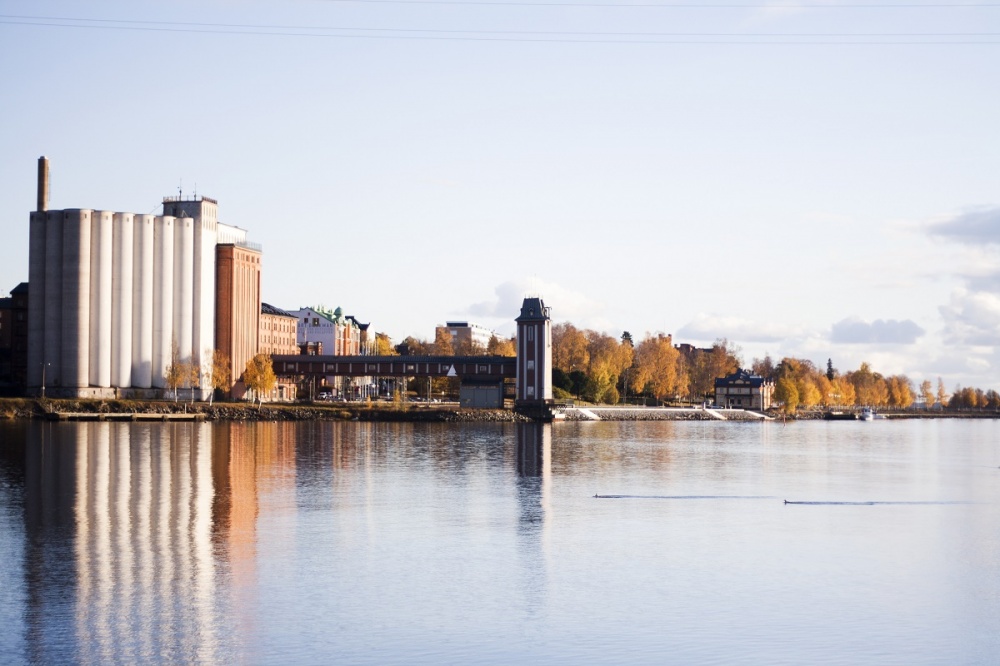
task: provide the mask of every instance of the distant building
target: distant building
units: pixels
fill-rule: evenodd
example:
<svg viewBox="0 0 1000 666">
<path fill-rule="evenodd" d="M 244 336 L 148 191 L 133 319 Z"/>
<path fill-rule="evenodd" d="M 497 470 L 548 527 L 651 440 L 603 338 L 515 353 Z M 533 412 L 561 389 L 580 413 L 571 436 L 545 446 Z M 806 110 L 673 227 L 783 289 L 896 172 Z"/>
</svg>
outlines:
<svg viewBox="0 0 1000 666">
<path fill-rule="evenodd" d="M 727 377 L 715 379 L 715 405 L 724 408 L 737 408 L 759 410 L 763 411 L 770 408 L 774 389 L 774 383 L 754 374 L 748 370 L 740 369 Z"/>
<path fill-rule="evenodd" d="M 493 331 L 473 323 L 461 321 L 446 322 L 445 327 L 436 327 L 436 338 L 442 331 L 450 336 L 453 354 L 464 355 L 477 350 L 480 354 L 485 352 L 491 338 L 495 335 Z"/>
<path fill-rule="evenodd" d="M 299 355 L 299 347 L 296 342 L 297 326 L 297 316 L 266 303 L 261 304 L 259 343 L 259 352 L 271 355 Z M 279 376 L 277 384 L 271 396 L 267 396 L 272 400 L 285 401 L 294 400 L 296 395 L 295 383 L 288 378 Z"/>
<path fill-rule="evenodd" d="M 321 342 L 325 355 L 357 355 L 361 353 L 361 329 L 354 317 L 344 315 L 340 306 L 331 311 L 321 306 L 300 308 L 296 314 L 298 322 L 297 333 L 297 343 L 300 345 L 308 343 Z"/>
</svg>

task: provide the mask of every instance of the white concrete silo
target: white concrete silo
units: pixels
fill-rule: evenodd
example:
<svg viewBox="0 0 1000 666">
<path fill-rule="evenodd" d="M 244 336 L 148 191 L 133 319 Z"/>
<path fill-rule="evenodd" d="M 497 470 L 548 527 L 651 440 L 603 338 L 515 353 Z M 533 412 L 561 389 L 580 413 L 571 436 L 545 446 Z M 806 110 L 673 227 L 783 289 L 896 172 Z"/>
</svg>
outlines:
<svg viewBox="0 0 1000 666">
<path fill-rule="evenodd" d="M 184 363 L 190 362 L 192 358 L 192 345 L 194 325 L 193 318 L 194 284 L 194 220 L 189 217 L 177 217 L 174 222 L 174 284 L 173 327 L 179 360 Z"/>
<path fill-rule="evenodd" d="M 44 302 L 45 292 L 47 215 L 43 210 L 31 213 L 29 232 L 29 288 L 37 297 L 29 299 L 27 330 L 28 334 L 27 363 L 27 387 L 41 387 L 45 326 L 44 321 L 45 307 Z"/>
<path fill-rule="evenodd" d="M 113 238 L 113 213 L 106 211 L 94 211 L 91 218 L 90 261 L 90 272 L 89 333 L 90 337 L 89 354 L 89 386 L 106 388 L 111 386 L 112 324 Z"/>
<path fill-rule="evenodd" d="M 133 219 L 133 238 L 132 267 L 133 271 L 132 298 L 132 321 L 131 386 L 138 388 L 152 388 L 153 332 L 154 284 L 154 231 L 155 217 L 151 215 L 135 215 Z"/>
<path fill-rule="evenodd" d="M 62 293 L 63 323 L 61 341 L 62 387 L 86 388 L 89 383 L 90 297 L 90 256 L 92 211 L 87 209 L 69 209 L 63 213 L 63 266 Z"/>
<path fill-rule="evenodd" d="M 61 360 L 63 315 L 62 300 L 63 246 L 63 210 L 47 211 L 46 217 L 45 252 L 44 268 L 45 272 L 43 303 L 43 360 L 46 386 L 61 386 L 62 368 Z"/>
<path fill-rule="evenodd" d="M 134 215 L 130 213 L 116 213 L 113 218 L 112 303 L 111 345 L 112 349 L 111 366 L 111 385 L 118 388 L 131 387 L 133 323 L 133 263 L 134 241 Z"/>
<path fill-rule="evenodd" d="M 174 252 L 174 218 L 170 216 L 155 217 L 154 228 L 153 302 L 152 386 L 159 388 L 166 388 L 166 371 L 171 362 L 174 330 L 173 322 Z"/>
<path fill-rule="evenodd" d="M 203 206 L 200 219 L 196 219 L 194 234 L 194 329 L 192 344 L 194 353 L 203 377 L 210 372 L 215 344 L 214 334 L 215 314 L 215 262 L 217 231 L 213 207 Z"/>
</svg>

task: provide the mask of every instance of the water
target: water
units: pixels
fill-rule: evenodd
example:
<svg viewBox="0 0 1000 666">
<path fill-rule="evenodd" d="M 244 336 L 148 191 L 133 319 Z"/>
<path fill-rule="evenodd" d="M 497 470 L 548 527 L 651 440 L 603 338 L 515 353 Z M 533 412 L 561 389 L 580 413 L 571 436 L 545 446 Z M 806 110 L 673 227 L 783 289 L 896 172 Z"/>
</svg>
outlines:
<svg viewBox="0 0 1000 666">
<path fill-rule="evenodd" d="M 1000 658 L 1000 422 L 940 420 L 917 422 L 759 424 L 714 422 L 568 423 L 551 426 L 328 423 L 266 424 L 0 423 L 0 663 L 406 663 L 989 664 Z"/>
</svg>

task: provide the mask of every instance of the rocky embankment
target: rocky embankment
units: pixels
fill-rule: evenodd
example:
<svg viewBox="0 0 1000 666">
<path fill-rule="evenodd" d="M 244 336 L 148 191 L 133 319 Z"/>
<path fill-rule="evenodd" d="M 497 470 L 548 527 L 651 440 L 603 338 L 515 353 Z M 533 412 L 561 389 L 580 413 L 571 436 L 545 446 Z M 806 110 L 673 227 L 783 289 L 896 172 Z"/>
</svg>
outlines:
<svg viewBox="0 0 1000 666">
<path fill-rule="evenodd" d="M 109 400 L 58 400 L 14 399 L 0 399 L 0 419 L 46 419 L 57 413 L 91 414 L 195 414 L 212 421 L 296 421 L 321 420 L 403 422 L 521 422 L 529 419 L 508 410 L 465 410 L 447 407 L 413 406 L 399 407 L 389 404 L 372 405 L 364 403 L 332 405 L 265 404 L 261 407 L 247 403 L 219 402 L 213 404 L 196 402 Z"/>
</svg>

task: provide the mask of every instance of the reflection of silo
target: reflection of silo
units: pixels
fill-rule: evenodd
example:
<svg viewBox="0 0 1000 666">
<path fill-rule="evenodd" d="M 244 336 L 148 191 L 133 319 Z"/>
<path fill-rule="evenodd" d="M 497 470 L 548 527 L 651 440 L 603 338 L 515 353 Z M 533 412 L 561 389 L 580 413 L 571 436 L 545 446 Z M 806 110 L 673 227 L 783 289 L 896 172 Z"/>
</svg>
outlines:
<svg viewBox="0 0 1000 666">
<path fill-rule="evenodd" d="M 63 269 L 62 292 L 63 321 L 62 340 L 62 386 L 87 387 L 89 380 L 90 268 L 91 223 L 92 210 L 73 209 L 64 211 L 63 228 Z"/>
<path fill-rule="evenodd" d="M 172 338 L 174 246 L 174 218 L 169 216 L 155 218 L 154 229 L 153 330 L 152 379 L 153 387 L 166 388 L 165 376 L 167 367 L 171 362 Z"/>
<path fill-rule="evenodd" d="M 63 316 L 62 303 L 63 235 L 63 211 L 49 211 L 46 216 L 45 257 L 44 301 L 43 324 L 44 328 L 43 355 L 46 376 L 45 381 L 50 385 L 59 385 L 62 375 L 61 353 Z"/>
<path fill-rule="evenodd" d="M 46 269 L 45 257 L 46 251 L 46 214 L 42 212 L 33 212 L 30 218 L 29 245 L 29 302 L 27 329 L 28 338 L 27 361 L 27 386 L 36 387 L 41 385 L 41 371 L 43 360 L 45 325 L 44 320 L 45 277 Z M 31 299 L 32 292 L 35 296 Z"/>
<path fill-rule="evenodd" d="M 108 388 L 111 384 L 111 352 L 112 309 L 113 241 L 112 235 L 113 225 L 113 213 L 104 211 L 94 211 L 91 219 L 90 266 L 90 321 L 89 332 L 90 336 L 89 355 L 90 360 L 89 385 Z"/>
<path fill-rule="evenodd" d="M 112 305 L 111 346 L 112 350 L 111 367 L 111 385 L 117 387 L 127 387 L 131 386 L 133 306 L 133 216 L 129 213 L 115 213 L 113 220 Z"/>
<path fill-rule="evenodd" d="M 206 216 L 204 207 L 200 219 L 196 219 L 194 231 L 194 312 L 193 316 L 194 328 L 192 344 L 194 354 L 199 360 L 203 373 L 209 371 L 211 367 L 212 352 L 215 347 L 214 332 L 215 288 L 215 249 L 217 233 L 215 220 Z"/>
<path fill-rule="evenodd" d="M 185 362 L 190 361 L 192 354 L 193 316 L 193 271 L 194 252 L 193 229 L 194 221 L 188 217 L 177 217 L 174 223 L 174 308 L 173 320 L 179 359 Z"/>
<path fill-rule="evenodd" d="M 133 225 L 133 248 L 132 323 L 131 386 L 139 388 L 148 388 L 152 386 L 154 261 L 154 215 L 135 215 Z"/>
</svg>

